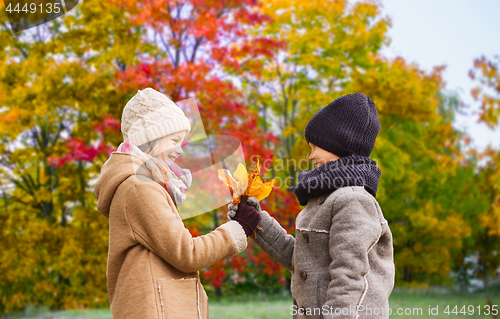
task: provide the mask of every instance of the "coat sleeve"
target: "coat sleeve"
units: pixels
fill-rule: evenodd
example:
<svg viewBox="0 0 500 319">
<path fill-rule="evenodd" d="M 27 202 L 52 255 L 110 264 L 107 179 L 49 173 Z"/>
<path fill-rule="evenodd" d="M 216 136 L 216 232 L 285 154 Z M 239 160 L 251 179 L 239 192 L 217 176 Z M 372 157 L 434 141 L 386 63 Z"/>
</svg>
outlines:
<svg viewBox="0 0 500 319">
<path fill-rule="evenodd" d="M 135 184 L 126 198 L 126 215 L 136 241 L 141 244 L 179 270 L 185 272 L 195 272 L 241 252 L 246 249 L 247 243 L 245 232 L 239 223 L 235 221 L 231 221 L 222 225 L 210 233 L 199 237 L 192 237 L 189 231 L 184 226 L 183 222 L 173 210 L 174 204 L 169 195 L 155 183 L 147 183 Z"/>
<path fill-rule="evenodd" d="M 258 245 L 266 253 L 276 262 L 291 272 L 293 272 L 293 255 L 295 239 L 292 235 L 288 234 L 286 230 L 273 218 L 265 211 L 261 211 L 262 218 L 259 224 L 263 231 L 256 229 L 256 234 L 249 235 Z"/>
<path fill-rule="evenodd" d="M 368 288 L 367 276 L 370 270 L 368 256 L 370 251 L 379 240 L 382 230 L 377 211 L 370 194 L 348 193 L 339 196 L 334 203 L 329 242 L 329 253 L 332 261 L 329 268 L 330 280 L 327 291 L 326 305 L 329 309 L 344 308 L 351 309 L 362 303 Z M 356 318 L 350 311 L 348 315 L 342 315 L 341 318 Z"/>
</svg>

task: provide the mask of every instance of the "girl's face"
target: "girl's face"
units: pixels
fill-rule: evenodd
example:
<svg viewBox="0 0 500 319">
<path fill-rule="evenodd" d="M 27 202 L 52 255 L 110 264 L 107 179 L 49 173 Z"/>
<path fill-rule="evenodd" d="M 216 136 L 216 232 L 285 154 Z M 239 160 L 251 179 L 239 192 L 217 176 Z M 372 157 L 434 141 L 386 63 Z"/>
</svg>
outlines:
<svg viewBox="0 0 500 319">
<path fill-rule="evenodd" d="M 340 158 L 340 157 L 319 147 L 318 147 L 311 143 L 308 144 L 311 146 L 311 154 L 309 158 L 311 160 L 315 163 L 314 168 L 318 167 L 330 161 L 334 161 Z"/>
<path fill-rule="evenodd" d="M 165 158 L 169 157 L 173 162 L 178 157 L 184 153 L 181 147 L 181 144 L 187 134 L 186 130 L 183 131 L 179 132 L 164 137 L 158 141 L 158 150 L 155 155 L 158 159 L 162 160 L 162 154 Z"/>
</svg>

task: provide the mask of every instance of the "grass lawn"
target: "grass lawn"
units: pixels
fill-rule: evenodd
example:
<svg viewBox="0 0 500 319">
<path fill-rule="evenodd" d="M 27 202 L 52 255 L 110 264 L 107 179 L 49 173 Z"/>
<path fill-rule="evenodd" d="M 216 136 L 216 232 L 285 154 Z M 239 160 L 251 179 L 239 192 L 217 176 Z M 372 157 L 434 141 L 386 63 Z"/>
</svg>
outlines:
<svg viewBox="0 0 500 319">
<path fill-rule="evenodd" d="M 500 291 L 480 292 L 465 294 L 444 293 L 440 291 L 396 289 L 390 297 L 390 306 L 392 313 L 391 318 L 467 318 L 471 319 L 482 318 L 494 318 L 493 316 L 484 314 L 487 303 L 486 299 L 488 296 L 492 304 L 500 308 Z M 209 298 L 210 319 L 279 319 L 286 318 L 291 319 L 290 307 L 293 301 L 289 294 L 269 295 L 230 296 L 220 299 Z M 23 315 L 0 317 L 1 318 L 32 319 L 112 319 L 109 309 L 61 311 L 48 312 L 41 309 L 27 309 L 27 313 Z M 429 315 L 429 308 L 434 309 L 438 306 L 438 315 Z M 459 313 L 464 305 L 466 314 Z M 449 315 L 443 312 L 449 306 Z M 456 313 L 451 312 L 456 305 L 457 307 Z M 477 314 L 479 305 L 481 310 L 481 315 Z M 473 314 L 467 311 L 473 309 Z M 500 318 L 500 311 L 496 318 Z M 401 314 L 397 314 L 398 308 Z"/>
<path fill-rule="evenodd" d="M 487 296 L 490 300 L 492 305 L 496 305 L 497 310 L 500 306 L 500 292 L 496 291 L 484 292 L 479 292 L 468 294 L 443 293 L 418 290 L 419 291 L 399 290 L 395 290 L 391 296 L 390 301 L 390 307 L 393 314 L 389 317 L 400 318 L 411 318 L 415 317 L 422 318 L 466 318 L 473 319 L 477 318 L 500 318 L 500 309 L 497 317 L 493 317 L 491 315 L 485 315 L 486 310 L 491 309 L 487 304 Z M 429 315 L 429 309 L 437 309 L 437 315 Z M 477 313 L 480 306 L 481 314 Z M 447 306 L 449 311 L 445 313 Z M 457 306 L 455 312 L 452 311 Z M 406 310 L 407 315 L 403 314 Z M 401 315 L 398 315 L 398 310 Z"/>
</svg>

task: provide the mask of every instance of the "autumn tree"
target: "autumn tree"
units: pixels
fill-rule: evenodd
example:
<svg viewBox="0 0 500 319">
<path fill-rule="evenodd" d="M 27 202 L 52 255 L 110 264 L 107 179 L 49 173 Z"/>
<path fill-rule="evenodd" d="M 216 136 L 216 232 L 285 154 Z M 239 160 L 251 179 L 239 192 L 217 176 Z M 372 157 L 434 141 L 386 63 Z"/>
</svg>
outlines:
<svg viewBox="0 0 500 319">
<path fill-rule="evenodd" d="M 245 79 L 248 99 L 253 108 L 261 112 L 261 126 L 277 132 L 282 143 L 277 152 L 281 157 L 273 166 L 275 174 L 283 179 L 291 176 L 292 182 L 288 184 L 288 193 L 293 192 L 299 162 L 309 157 L 309 148 L 303 136 L 306 124 L 317 111 L 338 97 L 349 93 L 362 92 L 373 99 L 378 109 L 382 128 L 371 157 L 377 161 L 383 172 L 377 196 L 394 236 L 395 257 L 398 283 L 414 284 L 443 283 L 454 266 L 454 257 L 463 247 L 463 241 L 471 235 L 470 224 L 464 219 L 473 197 L 468 197 L 460 207 L 449 201 L 450 191 L 461 193 L 473 176 L 469 168 L 464 172 L 468 162 L 474 160 L 463 153 L 463 145 L 468 137 L 452 127 L 453 115 L 459 103 L 456 96 L 445 91 L 445 84 L 441 77 L 442 67 L 437 67 L 428 73 L 400 58 L 388 59 L 380 55 L 380 48 L 389 42 L 386 33 L 391 21 L 381 15 L 380 4 L 370 1 L 325 1 L 301 2 L 271 1 L 264 6 L 264 11 L 274 18 L 273 22 L 255 30 L 256 33 L 287 41 L 287 47 L 274 51 L 272 58 L 266 58 L 263 77 Z M 294 219 L 300 208 L 279 218 L 291 233 Z M 293 165 L 284 167 L 282 163 L 290 160 Z"/>
<path fill-rule="evenodd" d="M 500 74 L 499 70 L 500 64 L 500 56 L 496 56 L 492 61 L 483 56 L 474 60 L 474 67 L 469 73 L 470 78 L 477 81 L 479 85 L 477 86 L 471 91 L 473 98 L 481 103 L 480 109 L 479 120 L 487 125 L 492 129 L 498 126 L 500 117 Z"/>
<path fill-rule="evenodd" d="M 290 160 L 299 161 L 307 152 L 308 145 L 302 141 L 303 130 L 309 119 L 322 107 L 328 104 L 335 98 L 350 79 L 349 75 L 355 68 L 370 68 L 370 56 L 378 51 L 387 40 L 385 35 L 390 22 L 388 18 L 381 18 L 380 5 L 369 1 L 361 1 L 354 3 L 344 0 L 333 1 L 267 1 L 262 10 L 273 18 L 272 22 L 255 30 L 255 34 L 261 34 L 273 39 L 286 41 L 286 47 L 273 50 L 273 54 L 267 58 L 261 77 L 245 77 L 249 103 L 253 108 L 261 113 L 264 128 L 275 129 L 281 140 L 281 147 L 277 150 L 280 161 L 285 162 Z M 296 183 L 297 165 L 285 165 L 279 176 L 283 179 L 290 177 L 286 190 L 292 191 Z"/>
<path fill-rule="evenodd" d="M 260 12 L 260 4 L 253 0 L 237 1 L 233 0 L 217 1 L 196 0 L 179 2 L 170 0 L 159 1 L 142 1 L 139 7 L 135 1 L 107 1 L 121 7 L 129 14 L 128 22 L 146 30 L 140 42 L 146 47 L 155 48 L 148 52 L 141 52 L 138 63 L 122 64 L 122 70 L 116 74 L 116 84 L 120 91 L 127 94 L 132 94 L 145 87 L 152 87 L 164 93 L 176 102 L 192 97 L 196 98 L 207 135 L 233 135 L 241 141 L 248 167 L 249 156 L 256 155 L 266 158 L 272 158 L 272 150 L 265 147 L 277 143 L 277 138 L 270 132 L 264 132 L 257 126 L 258 114 L 251 111 L 245 103 L 244 96 L 238 84 L 238 80 L 242 75 L 259 76 L 262 63 L 260 57 L 271 55 L 273 49 L 281 45 L 280 40 L 248 34 L 248 30 L 268 22 L 270 17 Z M 229 281 L 231 273 L 239 269 L 239 274 L 243 273 L 241 267 L 231 267 L 237 264 L 246 265 L 240 255 L 203 271 L 202 278 L 214 288 L 218 295 L 222 294 L 222 284 Z M 212 229 L 225 219 L 225 206 L 211 213 L 184 220 L 193 235 L 199 235 Z M 246 269 L 246 273 L 253 273 L 252 269 Z M 214 183 L 220 183 L 215 175 Z M 253 253 L 251 248 L 248 257 Z"/>
<path fill-rule="evenodd" d="M 133 53 L 139 45 L 138 38 L 131 26 L 126 24 L 123 11 L 117 10 L 104 3 L 88 0 L 65 16 L 21 33 L 11 34 L 5 14 L 1 17 L 0 78 L 1 95 L 0 165 L 3 187 L 11 186 L 11 190 L 5 191 L 2 202 L 0 235 L 2 252 L 0 283 L 0 312 L 20 311 L 28 304 L 44 304 L 53 309 L 107 306 L 105 266 L 107 253 L 107 219 L 95 213 L 95 197 L 92 187 L 92 181 L 115 144 L 120 123 L 105 114 L 125 104 L 126 97 L 111 86 L 117 61 L 130 61 L 135 58 Z"/>
<path fill-rule="evenodd" d="M 312 168 L 308 160 L 309 147 L 303 138 L 303 131 L 307 122 L 319 108 L 331 102 L 339 88 L 344 86 L 352 69 L 362 65 L 367 67 L 369 55 L 377 51 L 385 40 L 385 33 L 389 23 L 388 19 L 380 17 L 380 6 L 363 0 L 354 4 L 342 0 L 338 1 L 266 1 L 261 11 L 273 19 L 269 22 L 251 29 L 255 36 L 264 36 L 277 41 L 284 41 L 286 45 L 274 48 L 271 55 L 262 57 L 263 68 L 260 75 L 243 75 L 242 78 L 248 106 L 260 114 L 259 125 L 267 132 L 274 132 L 280 139 L 280 143 L 274 149 L 275 156 L 261 159 L 271 169 L 265 177 L 278 179 L 279 191 L 274 191 L 262 206 L 285 227 L 289 233 L 294 234 L 294 221 L 301 208 L 296 199 L 293 191 L 299 171 Z M 276 274 L 280 280 L 284 277 L 289 289 L 290 281 L 289 273 L 282 270 Z"/>
<path fill-rule="evenodd" d="M 500 256 L 499 252 L 500 240 L 500 150 L 489 145 L 483 152 L 476 152 L 477 156 L 481 159 L 484 164 L 478 167 L 477 182 L 481 196 L 487 197 L 488 206 L 476 209 L 476 214 L 471 216 L 471 223 L 474 227 L 473 242 L 468 253 L 477 258 L 479 268 L 477 272 L 487 285 L 500 265 Z M 473 67 L 469 73 L 470 78 L 476 81 L 477 85 L 471 92 L 474 99 L 480 103 L 479 121 L 494 129 L 498 127 L 500 116 L 500 56 L 490 60 L 483 56 L 474 60 Z"/>
</svg>

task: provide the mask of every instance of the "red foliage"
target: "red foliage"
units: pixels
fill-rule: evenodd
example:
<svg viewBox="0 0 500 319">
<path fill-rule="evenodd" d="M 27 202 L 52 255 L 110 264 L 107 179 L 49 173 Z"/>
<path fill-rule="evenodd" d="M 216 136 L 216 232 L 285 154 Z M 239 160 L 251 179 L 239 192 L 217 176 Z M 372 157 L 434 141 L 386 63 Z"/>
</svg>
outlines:
<svg viewBox="0 0 500 319">
<path fill-rule="evenodd" d="M 110 153 L 114 151 L 113 147 L 107 144 L 103 141 L 99 142 L 97 146 L 87 145 L 83 139 L 71 137 L 67 139 L 65 145 L 68 151 L 65 155 L 61 156 L 49 156 L 47 160 L 52 166 L 56 167 L 60 167 L 68 163 L 73 163 L 76 161 L 93 162 L 96 157 L 101 154 L 109 155 Z"/>
<path fill-rule="evenodd" d="M 220 262 L 202 272 L 202 278 L 209 281 L 214 288 L 218 288 L 222 286 L 223 280 L 225 279 L 226 275 L 226 270 L 227 269 L 223 268 L 227 264 L 226 260 L 224 260 Z"/>
<path fill-rule="evenodd" d="M 120 121 L 108 114 L 105 114 L 101 122 L 93 123 L 93 127 L 96 132 L 104 133 L 108 131 L 114 131 L 112 132 L 120 131 L 121 125 Z"/>
<path fill-rule="evenodd" d="M 47 158 L 48 163 L 55 167 L 61 167 L 68 163 L 74 163 L 75 161 L 92 162 L 95 158 L 101 154 L 105 154 L 107 158 L 116 149 L 112 146 L 106 143 L 104 139 L 102 139 L 95 145 L 87 145 L 83 138 L 70 137 L 65 142 L 64 148 L 66 149 L 66 153 L 61 156 L 52 155 Z M 108 132 L 115 133 L 120 132 L 121 123 L 110 115 L 106 113 L 101 121 L 93 124 L 94 131 L 102 135 Z"/>
</svg>

